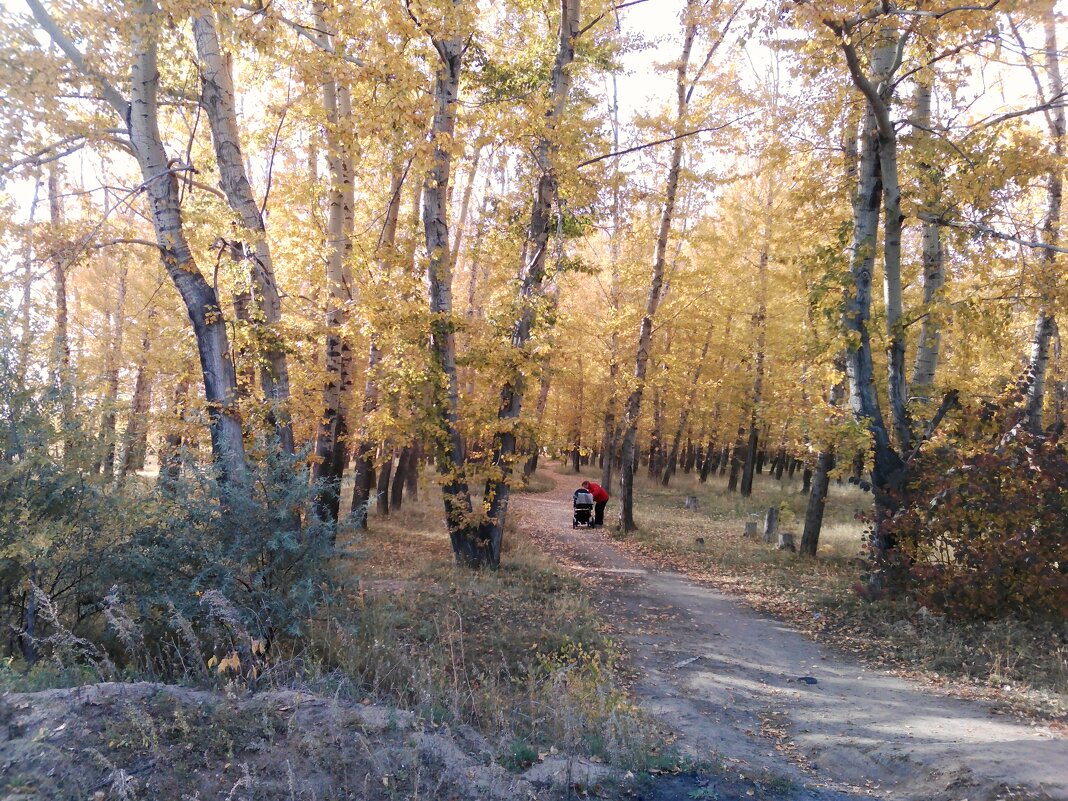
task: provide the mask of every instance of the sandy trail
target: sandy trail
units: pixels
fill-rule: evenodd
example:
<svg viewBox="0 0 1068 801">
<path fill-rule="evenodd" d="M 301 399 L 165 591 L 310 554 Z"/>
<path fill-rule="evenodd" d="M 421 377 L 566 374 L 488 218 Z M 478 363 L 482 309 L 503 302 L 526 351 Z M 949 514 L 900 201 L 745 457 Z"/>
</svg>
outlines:
<svg viewBox="0 0 1068 801">
<path fill-rule="evenodd" d="M 728 596 L 673 573 L 660 572 L 632 559 L 613 545 L 604 530 L 571 529 L 571 485 L 547 472 L 557 485 L 548 493 L 513 496 L 520 529 L 558 560 L 597 586 L 598 605 L 627 643 L 640 676 L 634 690 L 646 708 L 679 733 L 683 747 L 702 759 L 715 755 L 731 763 L 783 775 L 805 786 L 893 800 L 991 801 L 999 799 L 1068 799 L 1068 741 L 1048 730 L 993 715 L 985 704 L 937 696 L 919 685 L 863 667 L 846 656 L 815 643 L 783 623 L 756 613 Z M 817 680 L 815 685 L 797 681 L 804 676 Z"/>
</svg>

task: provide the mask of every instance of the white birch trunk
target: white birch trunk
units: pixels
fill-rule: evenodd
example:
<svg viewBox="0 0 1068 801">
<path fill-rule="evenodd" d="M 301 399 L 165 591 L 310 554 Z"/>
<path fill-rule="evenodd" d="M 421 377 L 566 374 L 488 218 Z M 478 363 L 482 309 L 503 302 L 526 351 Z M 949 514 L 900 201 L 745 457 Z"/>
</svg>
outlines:
<svg viewBox="0 0 1068 801">
<path fill-rule="evenodd" d="M 270 410 L 268 418 L 273 421 L 282 451 L 291 456 L 295 451 L 288 403 L 290 390 L 287 361 L 280 331 L 281 304 L 263 216 L 254 196 L 243 162 L 232 75 L 231 55 L 221 50 L 214 11 L 209 6 L 200 10 L 192 23 L 200 65 L 202 88 L 200 102 L 208 118 L 222 189 L 232 210 L 237 213 L 251 241 L 242 244 L 245 255 L 249 260 L 255 310 L 252 320 L 260 366 L 260 386 Z"/>
<path fill-rule="evenodd" d="M 1038 434 L 1043 431 L 1043 424 L 1046 384 L 1052 337 L 1057 325 L 1053 311 L 1052 291 L 1056 284 L 1057 270 L 1056 251 L 1045 249 L 1042 254 L 1039 291 L 1042 304 L 1036 316 L 1029 363 L 1030 382 L 1027 395 L 1026 426 L 1031 433 Z M 1042 234 L 1043 244 L 1057 246 L 1060 241 L 1060 221 L 1063 191 L 1063 176 L 1060 165 L 1063 161 L 1066 122 L 1064 106 L 1059 102 L 1054 103 L 1047 116 L 1053 148 L 1058 166 L 1050 172 L 1047 181 L 1047 208 Z M 1061 99 L 1064 91 L 1057 46 L 1055 13 L 1051 4 L 1044 15 L 1046 71 L 1049 77 L 1048 98 Z"/>
<path fill-rule="evenodd" d="M 634 530 L 636 526 L 633 509 L 633 487 L 636 455 L 636 441 L 646 377 L 653 339 L 653 322 L 661 299 L 668 242 L 674 214 L 685 139 L 679 138 L 673 142 L 669 169 L 666 177 L 665 198 L 659 221 L 648 294 L 639 330 L 635 358 L 633 387 L 624 406 L 623 437 L 620 470 L 620 496 L 619 528 L 625 532 Z M 676 94 L 677 98 L 675 128 L 676 135 L 684 131 L 688 115 L 689 96 L 687 78 L 690 57 L 697 30 L 695 15 L 697 11 L 697 0 L 688 0 L 685 12 L 683 47 L 677 67 L 676 82 Z"/>
</svg>

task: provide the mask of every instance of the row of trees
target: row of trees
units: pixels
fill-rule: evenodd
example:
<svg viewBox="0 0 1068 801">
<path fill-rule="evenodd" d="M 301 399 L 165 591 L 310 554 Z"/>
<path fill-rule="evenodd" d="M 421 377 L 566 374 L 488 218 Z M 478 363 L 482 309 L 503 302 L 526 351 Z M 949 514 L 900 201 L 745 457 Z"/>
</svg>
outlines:
<svg viewBox="0 0 1068 801">
<path fill-rule="evenodd" d="M 58 400 L 53 450 L 76 453 L 75 429 L 92 445 L 80 470 L 118 488 L 150 458 L 165 483 L 208 450 L 223 483 L 240 491 L 273 452 L 310 467 L 316 518 L 332 529 L 348 510 L 357 527 L 398 459 L 397 483 L 426 453 L 437 465 L 453 552 L 465 564 L 498 565 L 510 490 L 543 448 L 597 453 L 606 486 L 618 480 L 622 529 L 635 527 L 633 483 L 642 453 L 658 481 L 694 464 L 701 478 L 730 470 L 729 487 L 748 495 L 762 454 L 812 484 L 803 550 L 814 554 L 831 470 L 869 470 L 876 508 L 876 552 L 888 552 L 915 458 L 957 403 L 975 404 L 1022 380 L 1021 431 L 1049 437 L 1064 422 L 1066 387 L 1055 322 L 1066 298 L 1059 263 L 1064 123 L 1056 12 L 1050 0 L 998 4 L 817 1 L 779 4 L 684 0 L 661 72 L 668 98 L 627 118 L 628 54 L 643 47 L 626 20 L 649 11 L 642 2 L 503 3 L 487 9 L 459 0 L 424 0 L 371 7 L 330 2 L 144 2 L 118 8 L 29 0 L 0 17 L 5 107 L 0 112 L 5 302 L 11 314 L 11 390 L 49 392 Z M 17 428 L 19 402 L 8 398 L 4 412 Z M 341 489 L 351 465 L 351 500 Z"/>
</svg>

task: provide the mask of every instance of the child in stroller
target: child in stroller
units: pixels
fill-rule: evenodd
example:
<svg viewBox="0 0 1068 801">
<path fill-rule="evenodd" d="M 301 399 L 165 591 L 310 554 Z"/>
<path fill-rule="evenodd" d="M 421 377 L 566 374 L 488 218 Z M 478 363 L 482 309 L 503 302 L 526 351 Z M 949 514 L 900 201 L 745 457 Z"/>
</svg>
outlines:
<svg viewBox="0 0 1068 801">
<path fill-rule="evenodd" d="M 593 527 L 594 523 L 593 510 L 594 512 L 594 499 L 592 494 L 585 488 L 579 488 L 573 494 L 573 529 L 580 526 Z"/>
</svg>

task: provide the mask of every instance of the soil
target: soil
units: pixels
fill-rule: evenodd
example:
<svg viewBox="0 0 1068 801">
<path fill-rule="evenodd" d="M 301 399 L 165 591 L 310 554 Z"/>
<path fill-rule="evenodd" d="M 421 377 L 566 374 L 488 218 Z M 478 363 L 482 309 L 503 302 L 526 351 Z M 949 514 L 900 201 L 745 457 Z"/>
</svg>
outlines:
<svg viewBox="0 0 1068 801">
<path fill-rule="evenodd" d="M 606 529 L 571 528 L 571 487 L 558 479 L 550 492 L 515 497 L 516 528 L 594 587 L 601 611 L 629 650 L 634 675 L 633 692 L 644 707 L 677 732 L 680 744 L 694 759 L 725 765 L 728 773 L 779 776 L 783 791 L 766 797 L 789 798 L 797 787 L 823 798 L 854 796 L 920 801 L 980 801 L 1068 798 L 1068 740 L 1049 728 L 997 716 L 986 703 L 937 696 L 921 685 L 861 665 L 850 657 L 814 642 L 778 620 L 759 614 L 731 597 L 671 572 L 661 572 L 621 552 Z M 650 799 L 736 797 L 732 795 L 658 784 L 668 795 L 649 794 Z"/>
</svg>

